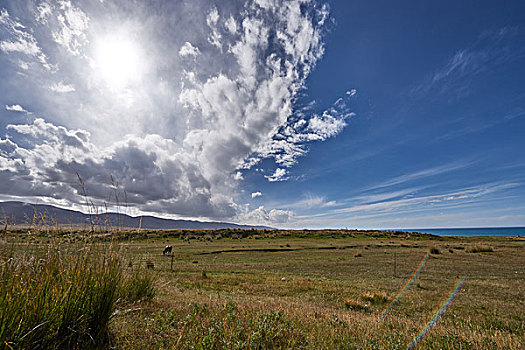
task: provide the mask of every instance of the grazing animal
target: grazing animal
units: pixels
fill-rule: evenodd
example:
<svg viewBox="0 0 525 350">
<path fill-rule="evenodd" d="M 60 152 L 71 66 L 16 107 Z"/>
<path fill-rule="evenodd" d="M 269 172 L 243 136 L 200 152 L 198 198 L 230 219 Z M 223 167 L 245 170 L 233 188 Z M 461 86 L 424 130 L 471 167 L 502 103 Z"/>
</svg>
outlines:
<svg viewBox="0 0 525 350">
<path fill-rule="evenodd" d="M 171 245 L 167 245 L 164 249 L 163 251 L 163 255 L 170 254 L 172 253 L 172 247 Z"/>
</svg>

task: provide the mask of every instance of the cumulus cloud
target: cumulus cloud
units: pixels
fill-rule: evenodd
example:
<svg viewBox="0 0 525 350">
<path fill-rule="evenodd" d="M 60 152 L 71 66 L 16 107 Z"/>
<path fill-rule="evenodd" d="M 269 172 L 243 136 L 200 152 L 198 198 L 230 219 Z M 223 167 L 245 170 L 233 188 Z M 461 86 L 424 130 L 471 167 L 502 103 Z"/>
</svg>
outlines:
<svg viewBox="0 0 525 350">
<path fill-rule="evenodd" d="M 26 110 L 21 106 L 17 104 L 13 104 L 15 105 L 6 105 L 5 108 L 7 111 L 11 111 L 20 112 L 28 113 L 28 111 Z"/>
<path fill-rule="evenodd" d="M 140 28 L 153 39 L 144 41 L 143 65 L 150 64 L 151 69 L 133 85 L 126 86 L 115 93 L 108 93 L 84 59 L 90 54 L 86 47 L 95 38 L 89 37 L 94 25 L 102 21 L 87 10 L 97 7 L 96 2 L 82 8 L 66 1 L 38 6 L 32 18 L 48 36 L 49 51 L 62 56 L 60 75 L 40 76 L 44 86 L 57 93 L 71 92 L 82 86 L 82 93 L 67 95 L 72 100 L 70 109 L 62 94 L 47 94 L 42 104 L 59 107 L 49 108 L 46 116 L 25 124 L 11 123 L 7 128 L 7 137 L 1 140 L 0 194 L 61 198 L 71 202 L 79 201 L 76 172 L 80 174 L 86 183 L 90 198 L 99 203 L 107 200 L 112 190 L 110 176 L 127 192 L 128 203 L 141 211 L 167 213 L 177 216 L 269 222 L 283 222 L 291 217 L 292 212 L 260 208 L 250 211 L 242 203 L 238 189 L 245 174 L 263 159 L 273 160 L 277 165 L 273 174 L 266 176 L 269 182 L 289 180 L 289 170 L 307 150 L 308 143 L 333 137 L 342 131 L 350 116 L 348 100 L 356 93 L 349 92 L 331 106 L 316 112 L 313 107 L 298 108 L 295 104 L 299 93 L 304 90 L 306 79 L 324 53 L 323 34 L 329 8 L 313 0 L 220 3 L 215 6 L 196 4 L 200 18 L 178 19 L 184 23 L 177 38 L 159 34 L 173 14 L 184 8 L 177 2 L 163 4 L 170 10 L 151 14 L 157 17 Z M 23 35 L 11 30 L 5 42 L 16 42 L 20 36 L 31 44 L 30 30 L 21 29 L 2 11 L 2 23 L 21 31 Z M 142 24 L 145 8 L 127 8 L 126 20 Z M 37 44 L 32 54 L 38 56 L 43 52 Z M 198 59 L 173 59 L 173 53 L 185 57 Z M 76 69 L 69 72 L 62 68 L 67 64 Z M 106 5 L 100 4 L 99 17 Z"/>
<path fill-rule="evenodd" d="M 289 172 L 285 169 L 283 168 L 277 168 L 273 174 L 271 175 L 265 175 L 265 178 L 267 178 L 269 182 L 273 182 L 284 181 L 288 179 L 288 177 L 286 176 L 288 173 Z"/>
<path fill-rule="evenodd" d="M 194 46 L 189 42 L 185 42 L 184 44 L 179 51 L 179 56 L 184 57 L 189 56 L 196 57 L 200 52 L 198 48 Z"/>
<path fill-rule="evenodd" d="M 251 194 L 251 198 L 253 199 L 262 195 L 262 193 L 258 191 L 259 192 L 255 192 Z"/>
<path fill-rule="evenodd" d="M 142 210 L 167 213 L 173 210 L 179 215 L 190 216 L 195 213 L 208 217 L 231 217 L 235 214 L 231 198 L 224 196 L 211 196 L 209 183 L 186 155 L 178 151 L 178 146 L 172 141 L 153 134 L 143 138 L 131 136 L 108 147 L 101 149 L 90 142 L 90 134 L 80 130 L 69 130 L 63 127 L 57 127 L 38 118 L 32 124 L 9 125 L 7 129 L 24 136 L 26 141 L 34 145 L 32 149 L 23 148 L 8 139 L 3 140 L 1 157 L 6 165 L 3 167 L 2 178 L 10 175 L 12 181 L 0 184 L 0 191 L 5 194 L 19 195 L 28 194 L 53 197 L 57 192 L 63 195 L 69 195 L 73 201 L 80 201 L 76 176 L 80 174 L 87 185 L 89 196 L 100 204 L 112 193 L 111 175 L 127 195 L 128 203 L 140 206 Z M 18 185 L 14 189 L 8 185 L 14 182 Z"/>
<path fill-rule="evenodd" d="M 255 225 L 271 225 L 284 224 L 288 222 L 293 216 L 293 212 L 288 210 L 272 209 L 268 211 L 263 207 L 265 206 L 261 206 L 254 210 L 241 215 L 239 218 L 244 222 Z"/>
<path fill-rule="evenodd" d="M 307 153 L 307 143 L 314 141 L 323 141 L 340 133 L 347 124 L 347 119 L 353 117 L 355 114 L 349 111 L 349 100 L 355 96 L 355 89 L 350 92 L 347 92 L 344 97 L 337 99 L 331 107 L 319 113 L 313 113 L 311 105 L 297 111 L 288 118 L 287 123 L 280 127 L 279 131 L 267 142 L 262 147 L 260 151 L 261 158 L 273 157 L 278 165 L 285 167 L 290 167 L 297 163 L 298 158 Z"/>
</svg>

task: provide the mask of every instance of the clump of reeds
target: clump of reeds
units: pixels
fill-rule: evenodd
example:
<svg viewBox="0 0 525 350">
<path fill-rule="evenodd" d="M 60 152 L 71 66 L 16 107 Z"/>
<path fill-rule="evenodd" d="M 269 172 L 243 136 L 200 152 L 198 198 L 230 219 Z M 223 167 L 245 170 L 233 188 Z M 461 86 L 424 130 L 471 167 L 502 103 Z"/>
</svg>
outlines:
<svg viewBox="0 0 525 350">
<path fill-rule="evenodd" d="M 389 301 L 389 299 L 386 293 L 381 291 L 377 291 L 373 292 L 365 292 L 360 295 L 361 299 L 365 301 L 369 302 L 373 304 L 380 304 Z"/>
<path fill-rule="evenodd" d="M 16 255 L 0 252 L 2 258 L 0 264 L 0 311 L 0 347 L 17 348 L 82 348 L 99 347 L 108 341 L 108 325 L 119 298 L 134 299 L 143 294 L 151 295 L 152 282 L 137 274 L 127 275 L 123 274 L 118 253 L 115 249 L 97 247 L 90 245 L 73 253 L 63 253 L 56 247 L 51 247 L 40 256 L 30 255 Z"/>
<path fill-rule="evenodd" d="M 154 284 L 155 278 L 152 273 L 139 268 L 137 268 L 130 273 L 126 275 L 121 287 L 120 292 L 121 298 L 125 301 L 132 302 L 140 300 L 147 300 L 152 299 L 155 295 L 155 289 Z"/>
<path fill-rule="evenodd" d="M 368 304 L 367 304 L 360 300 L 349 298 L 347 298 L 343 300 L 345 308 L 352 310 L 361 311 L 366 311 L 368 308 Z"/>
<path fill-rule="evenodd" d="M 494 251 L 492 247 L 490 246 L 476 246 L 469 249 L 468 252 L 473 253 L 489 252 L 493 252 Z"/>
</svg>

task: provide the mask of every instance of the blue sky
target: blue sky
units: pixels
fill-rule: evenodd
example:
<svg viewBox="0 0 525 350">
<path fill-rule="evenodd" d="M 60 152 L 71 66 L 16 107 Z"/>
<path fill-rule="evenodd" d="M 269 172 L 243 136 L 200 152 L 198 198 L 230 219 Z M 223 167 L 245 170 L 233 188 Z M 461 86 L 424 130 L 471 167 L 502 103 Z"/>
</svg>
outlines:
<svg viewBox="0 0 525 350">
<path fill-rule="evenodd" d="M 130 214 L 148 213 L 168 217 L 221 220 L 296 228 L 388 228 L 525 226 L 525 84 L 525 3 L 518 1 L 495 2 L 483 1 L 396 2 L 386 1 L 237 1 L 149 2 L 138 5 L 122 1 L 4 1 L 0 3 L 0 199 L 45 202 L 84 210 L 76 173 L 84 179 L 89 197 L 97 205 L 114 206 L 114 195 L 128 199 Z"/>
</svg>

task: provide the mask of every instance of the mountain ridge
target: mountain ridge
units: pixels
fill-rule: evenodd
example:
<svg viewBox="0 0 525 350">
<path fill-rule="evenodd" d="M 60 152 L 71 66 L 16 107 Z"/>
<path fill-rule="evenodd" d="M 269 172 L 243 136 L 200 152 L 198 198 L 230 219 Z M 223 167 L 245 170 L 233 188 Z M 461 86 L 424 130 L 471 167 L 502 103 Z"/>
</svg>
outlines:
<svg viewBox="0 0 525 350">
<path fill-rule="evenodd" d="M 95 214 L 85 214 L 75 210 L 62 208 L 47 204 L 33 204 L 16 201 L 0 202 L 0 220 L 5 226 L 5 217 L 10 225 L 31 224 L 36 212 L 36 222 L 45 219 L 47 224 L 59 225 L 91 225 L 92 217 L 98 227 L 103 226 L 129 228 L 156 229 L 224 229 L 229 228 L 236 229 L 273 229 L 272 227 L 256 225 L 245 225 L 225 222 L 176 219 L 167 219 L 149 215 L 141 216 L 131 216 L 126 214 L 111 212 Z"/>
</svg>

